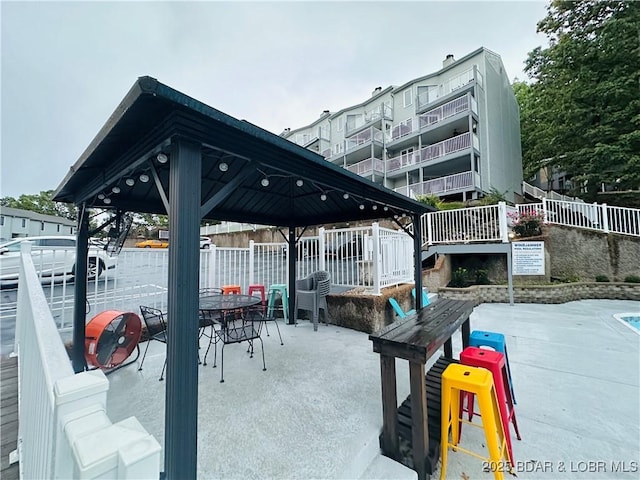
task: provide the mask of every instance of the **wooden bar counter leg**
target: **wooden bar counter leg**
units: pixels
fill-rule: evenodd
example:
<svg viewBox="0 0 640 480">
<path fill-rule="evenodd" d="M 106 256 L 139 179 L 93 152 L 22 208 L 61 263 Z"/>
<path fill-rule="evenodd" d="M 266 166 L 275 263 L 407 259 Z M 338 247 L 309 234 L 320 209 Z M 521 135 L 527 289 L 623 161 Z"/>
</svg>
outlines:
<svg viewBox="0 0 640 480">
<path fill-rule="evenodd" d="M 385 455 L 395 460 L 399 459 L 398 420 L 397 411 L 397 397 L 396 374 L 395 357 L 384 355 L 380 355 L 383 422 L 382 450 Z"/>
<path fill-rule="evenodd" d="M 469 346 L 470 332 L 470 320 L 468 317 L 467 319 L 462 325 L 461 329 L 462 339 L 463 349 Z"/>
<path fill-rule="evenodd" d="M 413 453 L 414 469 L 417 473 L 418 480 L 426 480 L 427 476 L 426 469 L 426 461 L 429 447 L 429 443 L 427 425 L 427 402 L 426 393 L 425 364 L 410 361 L 410 384 L 411 406 L 412 430 Z"/>
</svg>

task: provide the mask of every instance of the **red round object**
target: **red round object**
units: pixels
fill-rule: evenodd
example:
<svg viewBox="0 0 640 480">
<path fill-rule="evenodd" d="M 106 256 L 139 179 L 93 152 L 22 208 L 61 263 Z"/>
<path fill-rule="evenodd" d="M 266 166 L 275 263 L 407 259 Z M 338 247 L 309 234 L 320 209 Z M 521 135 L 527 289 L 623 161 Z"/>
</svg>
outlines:
<svg viewBox="0 0 640 480">
<path fill-rule="evenodd" d="M 108 310 L 100 313 L 93 317 L 86 325 L 85 342 L 85 356 L 88 363 L 102 369 L 110 369 L 119 365 L 127 359 L 136 347 L 140 339 L 142 328 L 139 316 L 132 312 L 124 312 L 113 310 Z"/>
</svg>

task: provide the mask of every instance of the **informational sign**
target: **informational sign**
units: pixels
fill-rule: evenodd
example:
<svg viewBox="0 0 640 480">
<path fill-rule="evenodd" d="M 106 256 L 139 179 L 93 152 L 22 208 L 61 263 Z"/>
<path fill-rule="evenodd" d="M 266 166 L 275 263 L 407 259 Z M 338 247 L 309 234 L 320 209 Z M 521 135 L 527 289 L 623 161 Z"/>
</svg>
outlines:
<svg viewBox="0 0 640 480">
<path fill-rule="evenodd" d="M 535 242 L 512 242 L 512 263 L 514 275 L 545 275 L 545 266 L 544 241 L 537 241 Z"/>
</svg>

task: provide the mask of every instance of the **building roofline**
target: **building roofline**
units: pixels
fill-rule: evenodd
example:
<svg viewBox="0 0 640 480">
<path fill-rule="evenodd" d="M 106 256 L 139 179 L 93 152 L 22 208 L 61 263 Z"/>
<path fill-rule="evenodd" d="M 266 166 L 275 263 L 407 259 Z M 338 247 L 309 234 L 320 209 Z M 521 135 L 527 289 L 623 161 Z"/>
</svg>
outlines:
<svg viewBox="0 0 640 480">
<path fill-rule="evenodd" d="M 33 211 L 4 206 L 0 208 L 0 214 L 6 216 L 26 218 L 31 220 L 44 221 L 51 223 L 57 223 L 68 226 L 76 227 L 76 221 L 57 216 L 38 213 Z"/>
</svg>

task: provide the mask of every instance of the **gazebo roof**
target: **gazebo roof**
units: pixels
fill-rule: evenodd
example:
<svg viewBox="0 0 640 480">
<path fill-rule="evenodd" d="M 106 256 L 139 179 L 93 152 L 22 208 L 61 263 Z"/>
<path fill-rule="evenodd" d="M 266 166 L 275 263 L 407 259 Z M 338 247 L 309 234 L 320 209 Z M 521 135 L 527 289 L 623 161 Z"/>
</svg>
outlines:
<svg viewBox="0 0 640 480">
<path fill-rule="evenodd" d="M 431 211 L 429 207 L 374 183 L 332 163 L 315 153 L 243 120 L 238 120 L 169 87 L 150 77 L 140 77 L 80 158 L 72 167 L 54 194 L 54 200 L 133 212 L 167 214 L 169 175 L 173 141 L 178 138 L 199 146 L 202 158 L 201 185 L 202 219 L 234 221 L 288 227 L 315 225 L 331 222 L 366 220 Z M 156 158 L 162 152 L 169 160 L 161 164 Z M 140 181 L 141 175 L 146 176 L 147 182 Z"/>
</svg>

